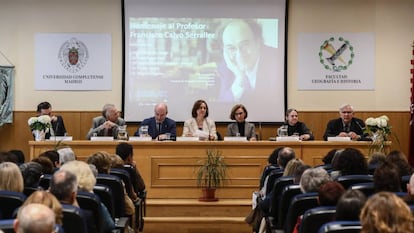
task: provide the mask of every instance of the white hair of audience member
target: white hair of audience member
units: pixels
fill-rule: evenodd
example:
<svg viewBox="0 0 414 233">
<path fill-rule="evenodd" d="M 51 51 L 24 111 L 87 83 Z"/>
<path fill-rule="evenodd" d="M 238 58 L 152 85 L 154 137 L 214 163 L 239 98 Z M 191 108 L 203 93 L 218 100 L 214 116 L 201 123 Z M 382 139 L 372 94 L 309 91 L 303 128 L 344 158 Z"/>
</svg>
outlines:
<svg viewBox="0 0 414 233">
<path fill-rule="evenodd" d="M 14 223 L 14 228 L 15 232 L 20 233 L 32 232 L 41 233 L 50 233 L 54 232 L 55 226 L 55 215 L 53 211 L 45 205 L 36 203 L 32 203 L 27 205 L 20 209 Z"/>
<path fill-rule="evenodd" d="M 75 154 L 71 148 L 67 147 L 66 148 L 62 148 L 57 151 L 59 155 L 59 160 L 61 165 L 62 165 L 67 162 L 71 161 L 76 160 Z"/>
<path fill-rule="evenodd" d="M 88 164 L 91 169 L 94 176 L 96 178 L 98 174 L 98 171 L 95 165 L 93 164 Z"/>
<path fill-rule="evenodd" d="M 320 167 L 315 167 L 317 168 L 310 168 L 305 170 L 301 177 L 299 185 L 302 192 L 303 193 L 313 192 L 317 192 L 320 186 L 325 183 L 332 180 L 327 171 L 324 169 Z"/>
</svg>

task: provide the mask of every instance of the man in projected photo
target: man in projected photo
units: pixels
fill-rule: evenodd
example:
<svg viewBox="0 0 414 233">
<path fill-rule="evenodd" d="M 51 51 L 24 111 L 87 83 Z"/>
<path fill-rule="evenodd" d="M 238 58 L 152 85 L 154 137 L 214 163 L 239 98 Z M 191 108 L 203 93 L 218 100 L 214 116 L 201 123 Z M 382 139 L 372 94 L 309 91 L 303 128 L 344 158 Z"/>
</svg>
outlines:
<svg viewBox="0 0 414 233">
<path fill-rule="evenodd" d="M 248 20 L 234 20 L 226 25 L 222 33 L 222 39 L 224 63 L 218 65 L 218 70 L 220 77 L 221 85 L 220 100 L 225 102 L 238 101 L 242 102 L 250 99 L 256 99 L 255 95 L 265 96 L 275 88 L 276 66 L 273 64 L 276 60 L 276 50 L 275 48 L 264 45 L 262 35 L 262 29 L 256 22 Z"/>
</svg>

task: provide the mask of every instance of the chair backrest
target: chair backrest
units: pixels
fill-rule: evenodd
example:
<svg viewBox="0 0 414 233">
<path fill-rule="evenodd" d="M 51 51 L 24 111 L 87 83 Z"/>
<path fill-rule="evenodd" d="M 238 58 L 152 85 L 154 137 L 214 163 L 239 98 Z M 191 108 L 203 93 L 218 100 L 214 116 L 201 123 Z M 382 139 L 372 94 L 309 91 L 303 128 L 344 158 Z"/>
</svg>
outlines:
<svg viewBox="0 0 414 233">
<path fill-rule="evenodd" d="M 352 184 L 348 189 L 359 190 L 364 193 L 367 198 L 375 193 L 374 183 L 372 182 L 365 182 L 367 183 L 362 183 Z"/>
<path fill-rule="evenodd" d="M 283 229 L 285 225 L 286 215 L 287 217 L 286 212 L 287 214 L 291 202 L 294 196 L 295 196 L 302 193 L 300 189 L 300 185 L 294 184 L 291 185 L 287 185 L 283 190 L 279 201 L 277 213 L 277 217 L 276 228 L 279 229 Z"/>
<path fill-rule="evenodd" d="M 52 174 L 43 174 L 40 179 L 39 184 L 39 186 L 43 188 L 44 190 L 48 190 L 50 185 L 50 182 L 52 178 Z"/>
<path fill-rule="evenodd" d="M 359 221 L 331 221 L 333 222 L 329 222 L 321 226 L 318 233 L 359 233 L 361 230 L 361 225 Z"/>
<path fill-rule="evenodd" d="M 278 169 L 282 169 L 278 166 L 272 165 L 267 165 L 264 169 L 261 176 L 259 188 L 260 190 L 263 187 L 264 183 L 264 182 L 266 178 L 272 171 Z"/>
<path fill-rule="evenodd" d="M 319 206 L 321 207 L 317 207 L 307 210 L 303 215 L 299 230 L 299 233 L 318 233 L 319 230 L 322 225 L 331 221 L 334 219 L 336 211 L 336 206 Z"/>
<path fill-rule="evenodd" d="M 106 207 L 108 210 L 108 211 L 113 219 L 115 218 L 115 212 L 114 208 L 115 204 L 114 199 L 112 192 L 112 191 L 108 186 L 99 184 L 96 184 L 93 190 L 96 195 L 98 195 L 101 201 Z"/>
<path fill-rule="evenodd" d="M 337 182 L 341 183 L 344 188 L 347 189 L 353 184 L 371 182 L 373 182 L 373 176 L 371 175 L 364 175 L 361 174 L 357 175 L 348 175 L 338 176 L 336 179 Z"/>
<path fill-rule="evenodd" d="M 14 224 L 14 219 L 2 219 L 4 220 L 0 220 L 0 229 L 5 233 L 14 233 L 14 229 L 13 222 Z"/>
<path fill-rule="evenodd" d="M 31 187 L 24 187 L 23 193 L 28 197 L 34 192 L 40 190 L 42 190 L 42 188 L 38 187 L 39 188 Z"/>
<path fill-rule="evenodd" d="M 120 178 L 121 178 L 125 185 L 125 189 L 128 195 L 128 196 L 132 198 L 132 185 L 130 176 L 129 172 L 124 169 L 111 168 L 110 173 L 112 175 L 114 175 Z"/>
<path fill-rule="evenodd" d="M 107 174 L 98 174 L 97 177 L 97 184 L 100 184 L 108 186 L 111 190 L 113 195 L 115 205 L 114 206 L 114 213 L 117 218 L 121 217 L 125 215 L 125 205 L 124 186 L 121 179 L 118 177 L 113 175 Z"/>
<path fill-rule="evenodd" d="M 92 214 L 96 231 L 99 233 L 103 233 L 102 227 L 103 223 L 101 209 L 100 204 L 101 206 L 101 202 L 99 198 L 96 194 L 92 193 L 79 191 L 77 194 L 77 201 L 81 209 L 85 210 L 89 210 Z"/>
<path fill-rule="evenodd" d="M 292 232 L 296 224 L 297 220 L 297 219 L 300 215 L 304 214 L 304 212 L 310 209 L 318 206 L 318 195 L 315 191 L 310 193 L 305 193 L 294 196 L 290 204 L 289 208 L 287 212 L 284 229 L 286 230 L 283 232 Z"/>
<path fill-rule="evenodd" d="M 137 175 L 138 177 L 136 169 L 132 166 L 128 164 L 125 164 L 124 167 L 125 170 L 129 173 L 132 186 L 136 194 L 141 198 L 142 198 L 143 192 L 142 194 L 142 190 L 139 189 L 138 184 L 139 183 L 137 179 Z"/>
<path fill-rule="evenodd" d="M 11 191 L 0 190 L 0 208 L 1 218 L 4 219 L 10 219 L 15 218 L 15 212 L 23 203 L 26 199 L 26 195 L 23 194 L 23 193 Z"/>
<path fill-rule="evenodd" d="M 63 227 L 65 233 L 88 233 L 86 224 L 85 217 L 83 214 L 81 209 L 72 205 L 62 204 L 62 210 L 63 214 L 62 223 L 62 229 Z"/>
<path fill-rule="evenodd" d="M 273 186 L 273 188 L 271 192 L 272 197 L 271 198 L 270 215 L 272 216 L 276 216 L 277 214 L 278 207 L 280 198 L 283 191 L 286 186 L 289 185 L 293 184 L 294 180 L 294 176 L 282 176 L 277 179 L 276 180 Z"/>
<path fill-rule="evenodd" d="M 401 189 L 403 192 L 407 192 L 407 184 L 409 183 L 411 176 L 412 175 L 405 175 L 407 176 L 402 176 L 401 179 Z"/>
</svg>

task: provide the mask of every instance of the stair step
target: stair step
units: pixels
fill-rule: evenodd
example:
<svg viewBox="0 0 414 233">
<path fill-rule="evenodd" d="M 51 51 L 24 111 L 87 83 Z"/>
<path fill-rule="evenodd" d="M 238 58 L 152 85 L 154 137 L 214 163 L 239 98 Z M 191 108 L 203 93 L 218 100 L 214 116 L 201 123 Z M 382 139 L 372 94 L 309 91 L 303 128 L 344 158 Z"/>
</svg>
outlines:
<svg viewBox="0 0 414 233">
<path fill-rule="evenodd" d="M 244 219 L 246 218 L 242 217 L 145 217 L 145 224 L 154 223 L 213 223 L 211 222 L 218 223 L 244 223 L 245 225 Z"/>
</svg>

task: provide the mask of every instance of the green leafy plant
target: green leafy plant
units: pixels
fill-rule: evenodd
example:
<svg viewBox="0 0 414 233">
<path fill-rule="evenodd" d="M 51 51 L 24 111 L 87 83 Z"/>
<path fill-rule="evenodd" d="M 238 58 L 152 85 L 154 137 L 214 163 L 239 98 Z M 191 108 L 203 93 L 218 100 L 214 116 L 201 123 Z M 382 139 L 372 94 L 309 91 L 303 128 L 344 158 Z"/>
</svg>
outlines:
<svg viewBox="0 0 414 233">
<path fill-rule="evenodd" d="M 197 174 L 197 186 L 205 188 L 215 188 L 223 186 L 225 180 L 227 176 L 227 166 L 222 155 L 221 151 L 214 149 L 208 149 L 206 152 L 207 156 L 204 160 L 200 160 L 199 163 L 202 163 L 198 169 Z"/>
</svg>

